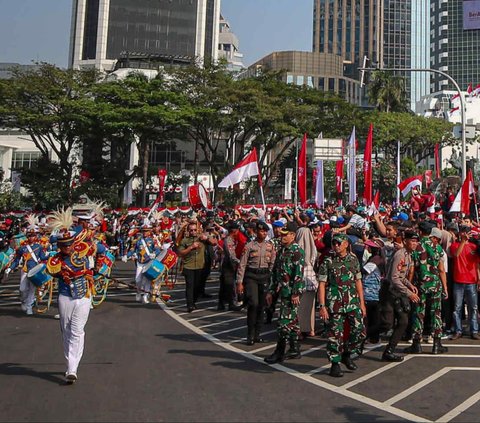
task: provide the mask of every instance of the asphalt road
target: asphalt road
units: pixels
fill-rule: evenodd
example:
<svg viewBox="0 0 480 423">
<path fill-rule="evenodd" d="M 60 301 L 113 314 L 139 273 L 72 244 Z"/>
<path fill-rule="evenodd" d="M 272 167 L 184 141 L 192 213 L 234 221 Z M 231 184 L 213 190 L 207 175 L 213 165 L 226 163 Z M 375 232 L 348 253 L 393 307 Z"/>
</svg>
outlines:
<svg viewBox="0 0 480 423">
<path fill-rule="evenodd" d="M 15 275 L 0 287 L 0 421 L 98 421 L 102 422 L 161 421 L 395 421 L 401 420 L 450 421 L 475 421 L 480 411 L 479 344 L 465 339 L 450 343 L 450 351 L 446 357 L 411 356 L 403 363 L 394 365 L 380 361 L 381 349 L 374 349 L 357 361 L 360 368 L 355 373 L 347 372 L 344 378 L 333 380 L 326 373 L 328 365 L 324 349 L 325 340 L 316 337 L 302 344 L 303 359 L 272 366 L 265 365 L 262 358 L 272 352 L 275 340 L 274 325 L 265 327 L 266 344 L 248 347 L 244 344 L 245 312 L 216 312 L 216 298 L 199 300 L 199 309 L 192 313 L 186 313 L 182 280 L 174 287 L 171 303 L 143 305 L 135 302 L 133 291 L 123 287 L 111 288 L 106 302 L 91 312 L 86 331 L 86 345 L 76 384 L 71 386 L 63 383 L 64 364 L 59 325 L 53 316 L 58 311 L 53 306 L 46 314 L 28 317 L 20 311 L 14 296 Z M 133 266 L 119 263 L 114 275 L 124 281 L 133 280 Z M 219 286 L 214 275 L 208 285 L 208 292 L 215 294 Z"/>
</svg>

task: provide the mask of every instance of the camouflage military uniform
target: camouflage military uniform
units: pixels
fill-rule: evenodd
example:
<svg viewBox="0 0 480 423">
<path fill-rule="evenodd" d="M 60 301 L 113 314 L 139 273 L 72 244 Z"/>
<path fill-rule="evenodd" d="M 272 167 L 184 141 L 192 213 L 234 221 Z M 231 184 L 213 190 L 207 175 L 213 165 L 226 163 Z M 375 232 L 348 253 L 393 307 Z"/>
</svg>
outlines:
<svg viewBox="0 0 480 423">
<path fill-rule="evenodd" d="M 425 315 L 427 297 L 431 297 L 431 315 L 432 329 L 434 337 L 440 336 L 442 332 L 441 305 L 442 299 L 442 284 L 440 279 L 438 267 L 444 251 L 440 245 L 434 246 L 428 237 L 423 237 L 420 242 L 416 251 L 412 252 L 412 257 L 415 261 L 416 271 L 416 285 L 419 291 L 420 301 L 416 304 L 413 317 L 413 333 L 415 339 L 421 339 L 423 331 Z"/>
<path fill-rule="evenodd" d="M 361 279 L 360 265 L 357 258 L 353 254 L 349 254 L 342 258 L 337 256 L 331 257 L 326 257 L 320 267 L 318 274 L 319 283 L 326 283 L 326 305 L 330 317 L 329 322 L 327 352 L 329 359 L 332 363 L 341 363 L 343 353 L 360 353 L 362 343 L 365 338 L 365 329 L 361 309 L 361 302 L 356 287 L 356 281 Z M 345 346 L 343 338 L 345 320 L 348 320 L 350 325 L 350 336 Z"/>
<path fill-rule="evenodd" d="M 275 308 L 278 300 L 278 292 L 272 292 L 272 300 L 271 305 L 265 308 L 266 319 L 266 323 L 271 324 L 273 316 L 275 312 Z M 275 248 L 277 257 L 281 255 L 282 253 L 283 246 L 281 242 L 281 237 L 275 237 L 269 241 L 271 241 Z M 279 266 L 280 260 L 276 260 L 274 263 L 274 266 L 272 270 L 272 280 L 278 281 L 280 276 L 279 275 Z"/>
<path fill-rule="evenodd" d="M 277 256 L 274 266 L 272 278 L 268 290 L 273 295 L 278 292 L 280 300 L 280 314 L 278 322 L 278 336 L 279 340 L 294 342 L 298 342 L 298 338 L 300 330 L 298 318 L 298 305 L 293 305 L 291 299 L 293 295 L 302 294 L 305 289 L 305 285 L 303 277 L 305 254 L 302 248 L 297 243 L 293 243 L 287 247 L 283 247 Z"/>
</svg>

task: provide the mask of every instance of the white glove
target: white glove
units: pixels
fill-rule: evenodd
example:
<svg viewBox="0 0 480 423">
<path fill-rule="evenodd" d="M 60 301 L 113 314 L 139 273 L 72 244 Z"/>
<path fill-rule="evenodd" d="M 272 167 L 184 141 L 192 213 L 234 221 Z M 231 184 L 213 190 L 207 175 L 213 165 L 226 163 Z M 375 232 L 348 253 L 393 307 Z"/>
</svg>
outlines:
<svg viewBox="0 0 480 423">
<path fill-rule="evenodd" d="M 123 255 L 121 261 L 122 259 L 122 262 L 126 263 L 127 261 L 128 260 L 126 255 Z"/>
<path fill-rule="evenodd" d="M 155 259 L 156 256 L 155 253 L 150 253 L 149 255 L 150 259 L 153 259 L 151 260 Z"/>
<path fill-rule="evenodd" d="M 7 268 L 4 273 L 6 274 L 4 275 L 8 277 L 9 273 L 13 270 L 11 268 Z"/>
</svg>

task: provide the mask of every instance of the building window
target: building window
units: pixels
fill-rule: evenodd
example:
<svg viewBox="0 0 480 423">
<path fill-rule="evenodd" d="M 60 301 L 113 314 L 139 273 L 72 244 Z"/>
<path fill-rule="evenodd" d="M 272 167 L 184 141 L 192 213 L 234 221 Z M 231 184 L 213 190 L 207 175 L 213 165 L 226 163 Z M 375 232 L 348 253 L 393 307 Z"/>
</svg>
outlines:
<svg viewBox="0 0 480 423">
<path fill-rule="evenodd" d="M 41 156 L 41 152 L 24 152 L 14 151 L 12 158 L 12 169 L 31 168 L 34 163 L 36 163 Z"/>
<path fill-rule="evenodd" d="M 286 79 L 287 84 L 292 84 L 294 81 L 293 75 L 287 75 L 287 81 Z"/>
</svg>

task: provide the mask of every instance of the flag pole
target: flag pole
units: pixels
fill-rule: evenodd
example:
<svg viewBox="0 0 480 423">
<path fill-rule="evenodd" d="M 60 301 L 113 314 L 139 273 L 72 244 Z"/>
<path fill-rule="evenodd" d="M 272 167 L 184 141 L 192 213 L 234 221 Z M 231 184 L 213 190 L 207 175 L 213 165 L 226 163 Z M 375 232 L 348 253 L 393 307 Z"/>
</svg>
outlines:
<svg viewBox="0 0 480 423">
<path fill-rule="evenodd" d="M 263 188 L 263 184 L 260 184 L 260 190 L 263 207 L 263 210 L 266 211 L 266 206 L 265 201 Z"/>
<path fill-rule="evenodd" d="M 398 186 L 400 183 L 401 182 L 400 166 L 401 161 L 400 160 L 400 140 L 398 140 L 397 143 L 397 194 L 396 198 L 397 206 L 398 207 L 400 203 L 400 188 L 398 188 Z"/>
</svg>

